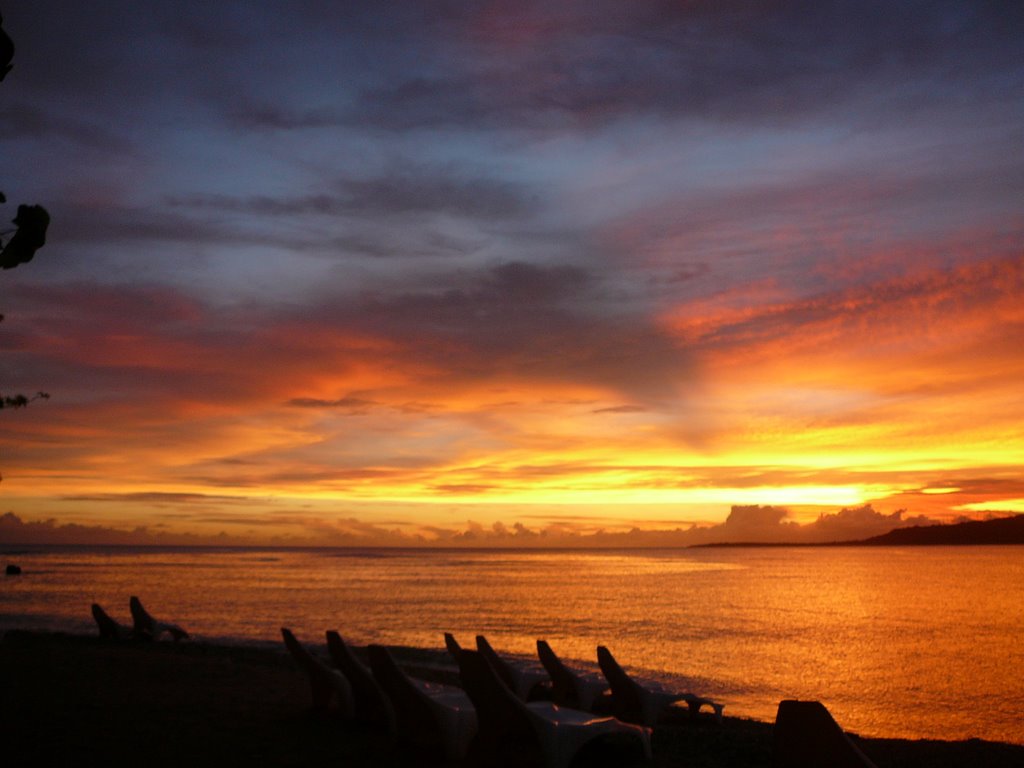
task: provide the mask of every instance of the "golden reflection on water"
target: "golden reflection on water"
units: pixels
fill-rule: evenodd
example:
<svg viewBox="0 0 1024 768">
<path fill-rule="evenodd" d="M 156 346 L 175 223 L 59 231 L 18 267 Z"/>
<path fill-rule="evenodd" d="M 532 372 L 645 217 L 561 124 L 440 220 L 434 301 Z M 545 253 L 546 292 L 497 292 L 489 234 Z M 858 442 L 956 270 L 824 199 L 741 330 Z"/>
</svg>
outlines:
<svg viewBox="0 0 1024 768">
<path fill-rule="evenodd" d="M 442 632 L 451 631 L 465 644 L 484 633 L 499 651 L 534 658 L 536 639 L 546 638 L 559 655 L 594 670 L 596 645 L 608 645 L 619 660 L 636 673 L 724 700 L 727 713 L 772 720 L 780 698 L 820 698 L 846 728 L 868 735 L 943 738 L 983 737 L 1024 743 L 1021 635 L 1024 628 L 1024 550 L 1018 547 L 982 548 L 776 548 L 585 552 L 379 551 L 269 551 L 74 552 L 21 557 L 27 578 L 3 586 L 0 627 L 36 622 L 91 632 L 88 604 L 98 601 L 117 618 L 127 620 L 127 596 L 136 593 L 159 618 L 179 622 L 201 637 L 277 641 L 279 626 L 288 625 L 306 641 L 322 642 L 324 629 L 338 629 L 349 641 L 442 648 Z"/>
</svg>

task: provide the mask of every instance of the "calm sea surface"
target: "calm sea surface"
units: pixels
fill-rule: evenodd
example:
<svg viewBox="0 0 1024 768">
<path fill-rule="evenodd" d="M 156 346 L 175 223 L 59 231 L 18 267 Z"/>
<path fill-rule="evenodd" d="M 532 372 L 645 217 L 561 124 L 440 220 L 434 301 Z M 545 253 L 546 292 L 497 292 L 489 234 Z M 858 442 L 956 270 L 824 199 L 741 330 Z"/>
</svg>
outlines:
<svg viewBox="0 0 1024 768">
<path fill-rule="evenodd" d="M 116 619 L 128 623 L 128 596 L 135 593 L 157 618 L 180 623 L 202 640 L 277 643 L 284 624 L 308 642 L 322 642 L 324 629 L 338 629 L 352 644 L 379 643 L 442 649 L 445 630 L 469 645 L 482 632 L 500 652 L 533 657 L 536 638 L 546 638 L 561 657 L 595 669 L 595 646 L 607 644 L 622 664 L 638 675 L 724 700 L 727 713 L 771 721 L 781 698 L 816 698 L 825 703 L 844 727 L 866 736 L 956 739 L 974 737 L 1024 743 L 1024 547 L 922 548 L 774 548 L 573 552 L 369 550 L 23 549 L 2 556 L 22 566 L 24 575 L 0 580 L 0 632 L 13 627 L 94 632 L 88 606 L 97 601 Z"/>
</svg>

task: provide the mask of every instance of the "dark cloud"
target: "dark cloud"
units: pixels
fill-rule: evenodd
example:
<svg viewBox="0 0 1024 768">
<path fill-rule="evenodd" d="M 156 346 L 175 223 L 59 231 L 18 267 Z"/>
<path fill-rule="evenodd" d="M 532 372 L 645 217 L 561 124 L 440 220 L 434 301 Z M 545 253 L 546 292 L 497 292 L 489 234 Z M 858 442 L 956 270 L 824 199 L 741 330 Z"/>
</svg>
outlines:
<svg viewBox="0 0 1024 768">
<path fill-rule="evenodd" d="M 313 398 L 294 398 L 288 401 L 289 405 L 302 408 L 315 408 L 338 409 L 353 415 L 362 414 L 381 404 L 370 399 L 348 396 L 338 399 L 328 400 Z"/>
<path fill-rule="evenodd" d="M 56 213 L 64 243 L 90 244 L 135 243 L 142 241 L 185 244 L 205 244 L 216 245 L 233 244 L 254 245 L 267 243 L 266 236 L 217 219 L 203 211 L 185 213 L 156 206 L 140 207 L 116 203 L 107 203 L 100 207 L 86 206 L 58 207 Z"/>
<path fill-rule="evenodd" d="M 16 514 L 8 512 L 0 516 L 0 542 L 25 545 L 63 545 L 172 545 L 247 544 L 251 542 L 243 538 L 230 538 L 223 536 L 205 536 L 194 533 L 173 534 L 154 530 L 150 527 L 142 526 L 131 529 L 122 529 L 109 526 L 62 523 L 53 518 L 39 521 L 24 521 Z"/>
<path fill-rule="evenodd" d="M 68 3 L 42 4 L 49 24 L 30 24 L 30 15 L 11 10 L 9 24 L 19 37 L 19 75 L 50 92 L 73 93 L 86 83 L 104 83 L 111 104 L 120 98 L 136 104 L 169 95 L 190 99 L 208 81 L 206 109 L 220 109 L 231 124 L 243 129 L 321 129 L 344 123 L 356 129 L 550 130 L 586 128 L 640 115 L 782 122 L 889 93 L 916 100 L 949 98 L 945 88 L 956 84 L 968 98 L 991 98 L 1020 84 L 990 74 L 1015 70 L 1024 54 L 1022 13 L 1013 3 L 906 0 L 895 5 L 882 0 L 817 2 L 802 0 L 777 3 L 573 3 L 555 8 L 527 2 L 497 12 L 472 3 L 329 10 L 316 6 L 252 9 L 242 17 L 236 9 L 193 3 L 148 3 L 145 13 L 123 2 L 108 6 L 105 13 L 85 12 Z"/>
<path fill-rule="evenodd" d="M 304 214 L 329 215 L 336 215 L 346 212 L 345 202 L 340 197 L 327 194 L 312 194 L 287 198 L 278 198 L 262 195 L 241 198 L 224 195 L 197 194 L 189 196 L 171 196 L 166 199 L 167 204 L 173 208 L 191 209 L 195 211 L 222 211 L 248 213 L 258 216 L 292 216 Z"/>
<path fill-rule="evenodd" d="M 341 186 L 350 211 L 357 213 L 384 213 L 397 215 L 428 212 L 435 213 L 448 213 L 476 218 L 505 218 L 527 214 L 536 208 L 536 200 L 513 182 L 482 179 L 462 179 L 450 172 L 431 174 L 401 172 L 388 178 L 346 181 Z"/>
<path fill-rule="evenodd" d="M 600 313 L 596 308 L 603 307 L 589 272 L 572 265 L 546 266 L 522 263 L 507 263 L 473 274 L 458 287 L 389 296 L 365 295 L 349 318 L 361 329 L 392 332 L 408 343 L 407 355 L 456 373 L 464 382 L 502 376 L 525 379 L 570 381 L 607 387 L 647 400 L 668 400 L 676 395 L 679 384 L 687 379 L 690 365 L 686 351 L 673 337 L 641 317 Z"/>
<path fill-rule="evenodd" d="M 148 503 L 160 505 L 184 505 L 208 502 L 226 502 L 239 501 L 235 498 L 229 496 L 201 493 L 159 492 L 132 492 L 128 493 L 108 493 L 81 495 L 72 495 L 61 497 L 65 501 L 92 501 L 138 503 Z"/>
<path fill-rule="evenodd" d="M 246 131 L 255 130 L 295 130 L 337 127 L 345 124 L 345 120 L 330 109 L 290 109 L 284 106 L 273 104 L 260 104 L 236 99 L 234 104 L 227 109 L 226 120 L 232 128 Z"/>
<path fill-rule="evenodd" d="M 111 331 L 124 328 L 124 317 L 132 318 L 140 330 L 164 324 L 182 329 L 201 326 L 210 319 L 210 309 L 202 302 L 191 298 L 174 288 L 156 284 L 129 286 L 108 286 L 89 281 L 51 285 L 41 284 L 23 287 L 18 298 L 31 304 L 48 305 L 49 312 L 62 306 L 74 306 L 73 314 L 82 325 L 102 328 Z M 48 310 L 41 310 L 40 319 L 47 314 Z"/>
<path fill-rule="evenodd" d="M 354 312 L 349 313 L 354 321 L 368 328 L 390 328 L 396 331 L 418 331 L 417 337 L 433 332 L 472 344 L 474 340 L 500 348 L 518 347 L 528 337 L 535 338 L 541 330 L 553 337 L 559 334 L 581 330 L 586 323 L 573 306 L 581 302 L 592 282 L 586 270 L 570 265 L 545 265 L 511 262 L 479 270 L 468 270 L 434 277 L 422 289 L 394 294 L 373 293 L 362 296 Z"/>
<path fill-rule="evenodd" d="M 471 495 L 484 494 L 497 490 L 496 486 L 481 484 L 436 484 L 430 486 L 431 490 L 437 493 L 444 494 Z"/>
<path fill-rule="evenodd" d="M 130 141 L 113 131 L 109 125 L 99 125 L 71 116 L 62 115 L 32 104 L 24 102 L 7 106 L 0 114 L 0 141 L 26 140 L 36 142 L 45 142 L 52 139 L 57 139 L 89 149 L 101 150 L 107 153 L 134 152 L 134 146 Z"/>
<path fill-rule="evenodd" d="M 413 214 L 448 214 L 470 218 L 499 219 L 525 215 L 536 209 L 536 198 L 521 186 L 508 181 L 483 178 L 463 178 L 456 169 L 411 168 L 368 178 L 339 180 L 334 191 L 287 198 L 260 195 L 244 198 L 203 194 L 186 197 L 169 197 L 168 202 L 171 206 L 202 210 L 241 212 L 264 216 L 292 216 L 300 214 L 367 216 L 403 216 Z"/>
<path fill-rule="evenodd" d="M 690 282 L 698 279 L 710 273 L 711 269 L 710 265 L 706 263 L 692 263 L 688 264 L 674 264 L 668 275 L 661 275 L 653 276 L 649 279 L 654 283 L 662 284 L 667 283 L 671 285 Z"/>
<path fill-rule="evenodd" d="M 1024 497 L 1024 479 L 1013 477 L 999 476 L 997 468 L 992 469 L 993 474 L 988 476 L 975 474 L 981 468 L 977 468 L 970 474 L 963 472 L 953 474 L 953 478 L 936 487 L 950 486 L 956 487 L 959 493 L 966 495 L 977 494 L 991 494 L 1011 498 L 1015 496 Z"/>
<path fill-rule="evenodd" d="M 649 409 L 645 407 L 636 405 L 622 405 L 597 409 L 591 412 L 596 414 L 611 413 L 626 414 L 647 412 Z"/>
<path fill-rule="evenodd" d="M 967 87 L 983 72 L 1014 65 L 1024 51 L 1024 44 L 1010 30 L 1021 26 L 1019 9 L 1004 17 L 1005 4 L 943 3 L 807 2 L 768 5 L 742 2 L 710 5 L 601 3 L 603 10 L 575 7 L 542 13 L 529 3 L 515 7 L 498 21 L 469 9 L 449 31 L 455 45 L 437 46 L 428 72 L 364 90 L 354 115 L 379 127 L 404 130 L 427 127 L 513 129 L 583 128 L 642 114 L 703 119 L 787 122 L 849 102 L 872 98 L 899 83 L 955 80 Z M 988 80 L 989 88 L 1006 88 L 1009 84 Z"/>
<path fill-rule="evenodd" d="M 614 388 L 634 400 L 668 398 L 688 368 L 687 352 L 642 318 L 607 318 L 590 314 L 587 300 L 591 282 L 586 272 L 570 266 L 552 267 L 512 263 L 474 274 L 462 287 L 398 296 L 348 297 L 336 294 L 320 304 L 214 308 L 168 289 L 109 287 L 86 284 L 29 291 L 7 309 L 25 314 L 25 335 L 14 336 L 18 347 L 33 354 L 22 365 L 46 381 L 75 379 L 78 386 L 99 393 L 116 390 L 173 397 L 187 391 L 209 402 L 248 402 L 251 398 L 262 399 L 277 386 L 288 392 L 301 391 L 304 379 L 328 370 L 339 376 L 351 364 L 388 365 L 390 359 L 434 373 L 422 385 L 479 386 L 504 378 L 523 381 L 568 381 Z M 374 394 L 341 393 L 334 397 L 294 397 L 289 404 L 302 408 L 334 408 L 351 414 L 364 413 L 380 401 Z M 338 348 L 334 340 L 354 334 L 380 340 L 369 347 Z M 430 404 L 403 401 L 389 406 L 422 413 Z M 59 347 L 46 343 L 53 333 L 62 338 Z M 131 333 L 125 333 L 124 317 L 132 317 Z M 633 402 L 633 413 L 651 406 Z"/>
<path fill-rule="evenodd" d="M 344 234 L 326 239 L 322 244 L 325 254 L 338 258 L 353 256 L 367 257 L 375 259 L 423 259 L 438 258 L 445 259 L 470 257 L 482 250 L 484 239 L 478 236 L 454 236 L 426 227 L 411 233 L 399 232 L 389 227 L 367 226 L 364 222 L 350 228 Z"/>
</svg>

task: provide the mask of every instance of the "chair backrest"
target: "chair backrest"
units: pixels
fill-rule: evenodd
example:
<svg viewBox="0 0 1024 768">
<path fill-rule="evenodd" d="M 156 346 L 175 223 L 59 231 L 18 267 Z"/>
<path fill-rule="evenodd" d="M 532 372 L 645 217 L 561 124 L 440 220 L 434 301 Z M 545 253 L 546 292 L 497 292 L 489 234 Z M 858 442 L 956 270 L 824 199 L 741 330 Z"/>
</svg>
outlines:
<svg viewBox="0 0 1024 768">
<path fill-rule="evenodd" d="M 362 721 L 382 724 L 391 732 L 395 727 L 395 715 L 390 701 L 370 670 L 355 657 L 348 646 L 336 631 L 331 630 L 326 632 L 327 646 L 332 660 L 350 682 L 355 700 L 356 716 Z"/>
<path fill-rule="evenodd" d="M 384 646 L 374 644 L 366 647 L 373 676 L 387 695 L 393 708 L 399 737 L 420 746 L 435 747 L 443 747 L 440 725 L 426 695 L 415 686 L 406 674 L 398 667 L 390 653 Z"/>
<path fill-rule="evenodd" d="M 309 681 L 314 709 L 325 711 L 329 709 L 332 701 L 336 701 L 339 711 L 345 716 L 351 715 L 353 702 L 351 686 L 347 679 L 340 671 L 331 669 L 329 665 L 315 656 L 300 643 L 288 628 L 282 627 L 280 631 L 287 649 L 305 671 Z"/>
<path fill-rule="evenodd" d="M 516 683 L 514 675 L 508 663 L 498 655 L 483 635 L 477 635 L 476 640 L 477 650 L 492 667 L 510 691 L 516 690 Z"/>
<path fill-rule="evenodd" d="M 537 640 L 537 650 L 540 661 L 551 679 L 553 687 L 553 698 L 556 704 L 572 704 L 577 698 L 576 683 L 574 678 L 545 640 Z"/>
<path fill-rule="evenodd" d="M 291 654 L 304 668 L 309 666 L 312 660 L 311 655 L 288 628 L 282 627 L 280 630 L 286 647 Z"/>
<path fill-rule="evenodd" d="M 93 603 L 91 607 L 92 614 L 99 630 L 100 637 L 108 639 L 120 639 L 123 633 L 119 624 L 115 621 L 104 611 L 100 605 Z"/>
<path fill-rule="evenodd" d="M 813 768 L 817 766 L 828 766 L 832 768 L 875 768 L 875 764 L 858 748 L 842 730 L 824 705 L 817 701 L 782 700 L 779 705 L 774 729 L 773 764 L 777 768 Z"/>
<path fill-rule="evenodd" d="M 330 667 L 323 661 L 311 653 L 294 635 L 288 628 L 281 627 L 281 632 L 285 645 L 293 657 L 309 675 L 321 678 L 325 678 L 325 673 L 331 673 Z"/>
<path fill-rule="evenodd" d="M 151 615 L 145 610 L 137 596 L 131 596 L 129 603 L 130 612 L 133 620 L 133 630 L 137 639 L 155 639 L 156 633 L 156 629 L 155 622 Z"/>
<path fill-rule="evenodd" d="M 462 648 L 453 635 L 453 634 L 446 632 L 444 636 L 446 648 L 449 653 L 457 662 L 462 651 Z"/>
<path fill-rule="evenodd" d="M 609 650 L 604 646 L 598 646 L 597 651 L 598 664 L 609 684 L 612 694 L 612 704 L 616 715 L 622 719 L 631 722 L 637 722 L 642 712 L 642 704 L 639 684 L 631 678 L 619 664 Z"/>
<path fill-rule="evenodd" d="M 495 669 L 482 653 L 464 649 L 459 658 L 460 676 L 464 690 L 471 700 L 477 715 L 478 741 L 485 752 L 504 753 L 511 749 L 537 757 L 541 749 L 539 738 L 531 722 L 527 708 L 504 682 Z"/>
</svg>

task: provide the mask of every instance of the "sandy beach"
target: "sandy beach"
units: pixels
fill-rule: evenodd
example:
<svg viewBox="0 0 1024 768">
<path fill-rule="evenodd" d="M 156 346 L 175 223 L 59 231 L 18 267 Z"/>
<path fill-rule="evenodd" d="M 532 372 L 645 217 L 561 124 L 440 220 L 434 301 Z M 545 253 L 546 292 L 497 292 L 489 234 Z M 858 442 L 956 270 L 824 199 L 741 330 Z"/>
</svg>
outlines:
<svg viewBox="0 0 1024 768">
<path fill-rule="evenodd" d="M 193 643 L 115 643 L 88 636 L 9 631 L 0 643 L 0 723 L 4 761 L 7 765 L 107 765 L 190 766 L 273 765 L 417 766 L 441 761 L 393 747 L 365 727 L 311 712 L 307 680 L 284 650 Z M 709 717 L 693 723 L 681 713 L 669 716 L 655 731 L 651 764 L 608 750 L 590 750 L 577 761 L 578 765 L 729 766 L 771 766 L 772 724 L 727 717 L 720 726 Z M 998 768 L 1024 765 L 1024 747 L 974 740 L 958 742 L 857 739 L 863 750 L 883 768 L 994 766 Z M 453 669 L 441 651 L 396 648 L 396 658 L 414 674 L 443 681 L 452 679 Z"/>
</svg>

